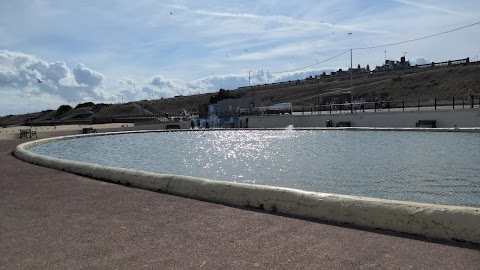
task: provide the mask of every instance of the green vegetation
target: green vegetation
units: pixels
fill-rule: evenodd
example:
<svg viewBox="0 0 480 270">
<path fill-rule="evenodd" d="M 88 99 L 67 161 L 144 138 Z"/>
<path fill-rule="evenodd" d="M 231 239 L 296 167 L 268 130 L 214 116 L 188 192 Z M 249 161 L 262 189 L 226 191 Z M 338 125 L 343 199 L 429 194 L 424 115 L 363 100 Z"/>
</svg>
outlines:
<svg viewBox="0 0 480 270">
<path fill-rule="evenodd" d="M 71 109 L 72 111 L 72 107 L 69 105 L 61 105 L 57 110 L 57 114 L 60 115 L 70 111 Z"/>
<path fill-rule="evenodd" d="M 231 91 L 223 89 L 220 89 L 218 93 L 219 94 L 214 95 L 210 97 L 210 103 L 216 103 L 219 101 L 224 100 L 222 99 L 236 98 L 236 96 L 231 93 Z"/>
<path fill-rule="evenodd" d="M 86 107 L 93 107 L 95 104 L 92 102 L 87 102 L 79 104 L 74 108 L 76 109 Z"/>
</svg>

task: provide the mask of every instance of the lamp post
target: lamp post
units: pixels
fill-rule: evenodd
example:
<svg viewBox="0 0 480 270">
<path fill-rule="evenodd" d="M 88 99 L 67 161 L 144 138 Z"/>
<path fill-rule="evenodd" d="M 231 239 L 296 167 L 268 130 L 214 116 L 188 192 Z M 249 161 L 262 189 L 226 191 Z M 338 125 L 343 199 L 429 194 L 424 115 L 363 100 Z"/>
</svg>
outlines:
<svg viewBox="0 0 480 270">
<path fill-rule="evenodd" d="M 350 75 L 351 75 L 350 77 L 350 81 L 351 87 L 350 85 L 351 98 L 350 103 L 351 101 L 351 113 L 353 113 L 353 62 L 352 49 L 350 49 L 351 62 Z"/>
<path fill-rule="evenodd" d="M 318 93 L 317 102 L 318 110 L 318 114 L 320 114 L 320 89 L 319 85 L 320 79 L 320 75 L 318 75 L 317 80 L 317 89 Z"/>
<path fill-rule="evenodd" d="M 249 115 L 253 114 L 252 113 L 252 89 L 249 88 Z M 250 75 L 251 71 L 249 71 L 249 87 L 251 86 L 250 81 L 250 77 L 251 79 Z"/>
</svg>

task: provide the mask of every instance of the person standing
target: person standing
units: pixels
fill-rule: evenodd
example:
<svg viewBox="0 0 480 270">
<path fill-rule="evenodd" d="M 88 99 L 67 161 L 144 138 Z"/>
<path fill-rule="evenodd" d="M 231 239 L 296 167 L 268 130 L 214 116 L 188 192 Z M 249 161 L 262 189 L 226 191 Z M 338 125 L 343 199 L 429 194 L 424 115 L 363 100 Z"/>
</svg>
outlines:
<svg viewBox="0 0 480 270">
<path fill-rule="evenodd" d="M 471 89 L 469 89 L 468 92 L 468 97 L 470 101 L 471 108 L 475 107 L 474 106 L 474 91 Z"/>
</svg>

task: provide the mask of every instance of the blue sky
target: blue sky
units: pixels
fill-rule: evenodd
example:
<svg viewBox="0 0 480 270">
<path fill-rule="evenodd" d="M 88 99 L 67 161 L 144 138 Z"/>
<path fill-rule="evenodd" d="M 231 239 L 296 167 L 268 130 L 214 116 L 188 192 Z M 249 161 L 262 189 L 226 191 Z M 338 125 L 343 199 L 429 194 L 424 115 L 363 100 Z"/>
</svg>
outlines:
<svg viewBox="0 0 480 270">
<path fill-rule="evenodd" d="M 250 70 L 252 84 L 300 78 L 339 68 L 349 69 L 350 53 L 345 54 L 326 62 L 322 61 L 350 49 L 388 44 L 423 37 L 480 22 L 480 0 L 452 1 L 448 0 L 416 1 L 401 0 L 391 1 L 271 1 L 189 1 L 147 0 L 125 1 L 16 0 L 0 2 L 0 115 L 23 113 L 56 108 L 63 104 L 75 105 L 87 101 L 111 103 L 212 92 L 248 85 L 248 75 Z M 353 65 L 381 65 L 385 58 L 385 50 L 388 59 L 397 60 L 404 55 L 414 63 L 420 63 L 470 57 L 477 60 L 480 53 L 480 23 L 464 29 L 420 41 L 366 50 L 353 50 Z"/>
</svg>

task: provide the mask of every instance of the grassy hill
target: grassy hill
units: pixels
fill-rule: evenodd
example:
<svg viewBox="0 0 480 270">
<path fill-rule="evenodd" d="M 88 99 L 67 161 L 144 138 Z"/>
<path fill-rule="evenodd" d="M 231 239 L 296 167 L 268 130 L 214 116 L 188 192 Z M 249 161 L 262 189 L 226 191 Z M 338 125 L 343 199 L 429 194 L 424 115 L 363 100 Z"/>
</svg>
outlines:
<svg viewBox="0 0 480 270">
<path fill-rule="evenodd" d="M 350 84 L 352 87 L 355 100 L 361 97 L 366 101 L 372 101 L 376 99 L 391 100 L 410 100 L 440 98 L 449 99 L 453 97 L 462 98 L 466 97 L 468 88 L 473 88 L 477 96 L 480 92 L 480 65 L 478 61 L 467 65 L 461 65 L 411 69 L 374 73 L 355 74 L 350 81 L 350 76 L 328 77 L 317 80 L 316 78 L 297 81 L 243 87 L 228 92 L 237 98 L 252 96 L 260 98 L 262 107 L 283 102 L 290 102 L 294 105 L 308 105 L 316 104 L 320 94 L 320 103 L 324 104 L 334 98 L 341 100 L 350 99 Z M 4 126 L 23 123 L 27 120 L 37 122 L 44 121 L 76 119 L 80 118 L 143 115 L 163 115 L 167 113 L 171 115 L 176 115 L 181 113 L 185 110 L 189 112 L 197 112 L 200 105 L 208 104 L 211 97 L 219 93 L 208 93 L 199 95 L 185 96 L 155 100 L 146 100 L 121 104 L 100 104 L 76 108 L 64 113 L 52 110 L 29 114 L 0 117 L 0 125 Z"/>
</svg>

